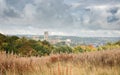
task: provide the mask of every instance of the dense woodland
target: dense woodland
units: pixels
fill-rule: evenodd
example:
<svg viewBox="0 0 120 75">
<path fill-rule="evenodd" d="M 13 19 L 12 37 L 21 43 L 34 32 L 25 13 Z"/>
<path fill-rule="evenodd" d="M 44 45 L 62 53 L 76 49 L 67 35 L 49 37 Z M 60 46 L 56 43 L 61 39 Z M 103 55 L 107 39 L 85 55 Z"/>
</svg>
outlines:
<svg viewBox="0 0 120 75">
<path fill-rule="evenodd" d="M 59 53 L 59 54 L 62 53 L 78 53 L 95 51 L 113 49 L 120 48 L 120 41 L 113 43 L 107 43 L 107 44 L 103 46 L 95 47 L 91 45 L 83 45 L 72 47 L 66 45 L 62 46 L 55 46 L 51 44 L 47 41 L 46 40 L 42 41 L 38 40 L 40 41 L 31 40 L 33 39 L 28 39 L 24 37 L 20 38 L 16 36 L 8 36 L 1 34 L 0 35 L 0 49 L 1 51 L 5 51 L 7 53 L 11 53 L 16 54 L 20 56 L 42 56 Z"/>
</svg>

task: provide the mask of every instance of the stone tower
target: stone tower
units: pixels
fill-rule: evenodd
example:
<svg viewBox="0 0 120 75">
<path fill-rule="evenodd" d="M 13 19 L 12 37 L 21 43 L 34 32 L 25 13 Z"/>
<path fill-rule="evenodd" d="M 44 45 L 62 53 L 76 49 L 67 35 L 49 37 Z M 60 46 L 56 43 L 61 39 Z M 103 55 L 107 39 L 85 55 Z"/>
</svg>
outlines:
<svg viewBox="0 0 120 75">
<path fill-rule="evenodd" d="M 48 41 L 48 31 L 45 31 L 44 34 L 44 40 Z"/>
</svg>

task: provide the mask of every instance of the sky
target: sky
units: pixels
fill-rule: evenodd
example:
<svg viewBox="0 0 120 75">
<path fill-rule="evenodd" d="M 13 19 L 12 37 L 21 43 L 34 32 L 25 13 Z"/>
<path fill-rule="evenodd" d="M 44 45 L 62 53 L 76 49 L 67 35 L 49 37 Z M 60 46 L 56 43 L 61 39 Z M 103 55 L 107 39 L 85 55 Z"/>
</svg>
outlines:
<svg viewBox="0 0 120 75">
<path fill-rule="evenodd" d="M 49 34 L 52 35 L 56 35 L 73 36 L 100 37 L 120 37 L 120 0 L 0 0 L 0 33 L 7 34 L 24 34 L 41 35 L 45 32 L 43 31 L 49 31 Z"/>
</svg>

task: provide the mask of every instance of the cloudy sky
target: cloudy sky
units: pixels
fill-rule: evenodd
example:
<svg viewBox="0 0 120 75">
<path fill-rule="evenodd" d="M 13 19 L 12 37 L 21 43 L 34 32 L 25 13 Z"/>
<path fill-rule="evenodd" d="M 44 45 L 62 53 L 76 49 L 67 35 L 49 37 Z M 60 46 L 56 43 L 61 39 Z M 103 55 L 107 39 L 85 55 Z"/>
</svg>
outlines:
<svg viewBox="0 0 120 75">
<path fill-rule="evenodd" d="M 120 0 L 0 0 L 0 33 L 9 34 L 35 34 L 33 35 L 39 34 L 39 35 L 43 34 L 44 31 L 49 31 L 51 35 L 61 35 L 84 36 L 91 36 L 95 37 L 99 36 L 116 37 L 120 37 Z"/>
</svg>

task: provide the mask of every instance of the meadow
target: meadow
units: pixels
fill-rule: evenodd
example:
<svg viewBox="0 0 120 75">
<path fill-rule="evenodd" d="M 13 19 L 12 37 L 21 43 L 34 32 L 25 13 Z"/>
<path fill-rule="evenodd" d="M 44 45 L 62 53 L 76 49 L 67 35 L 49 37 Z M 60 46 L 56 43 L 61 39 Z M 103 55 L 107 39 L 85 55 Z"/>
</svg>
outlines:
<svg viewBox="0 0 120 75">
<path fill-rule="evenodd" d="M 4 52 L 0 52 L 0 75 L 120 75 L 120 49 L 115 49 L 111 50 L 107 50 L 99 51 L 89 52 L 74 54 L 65 54 L 67 53 L 59 54 L 52 54 L 48 56 L 36 57 L 21 57 L 17 55 L 11 54 L 7 54 Z"/>
</svg>

